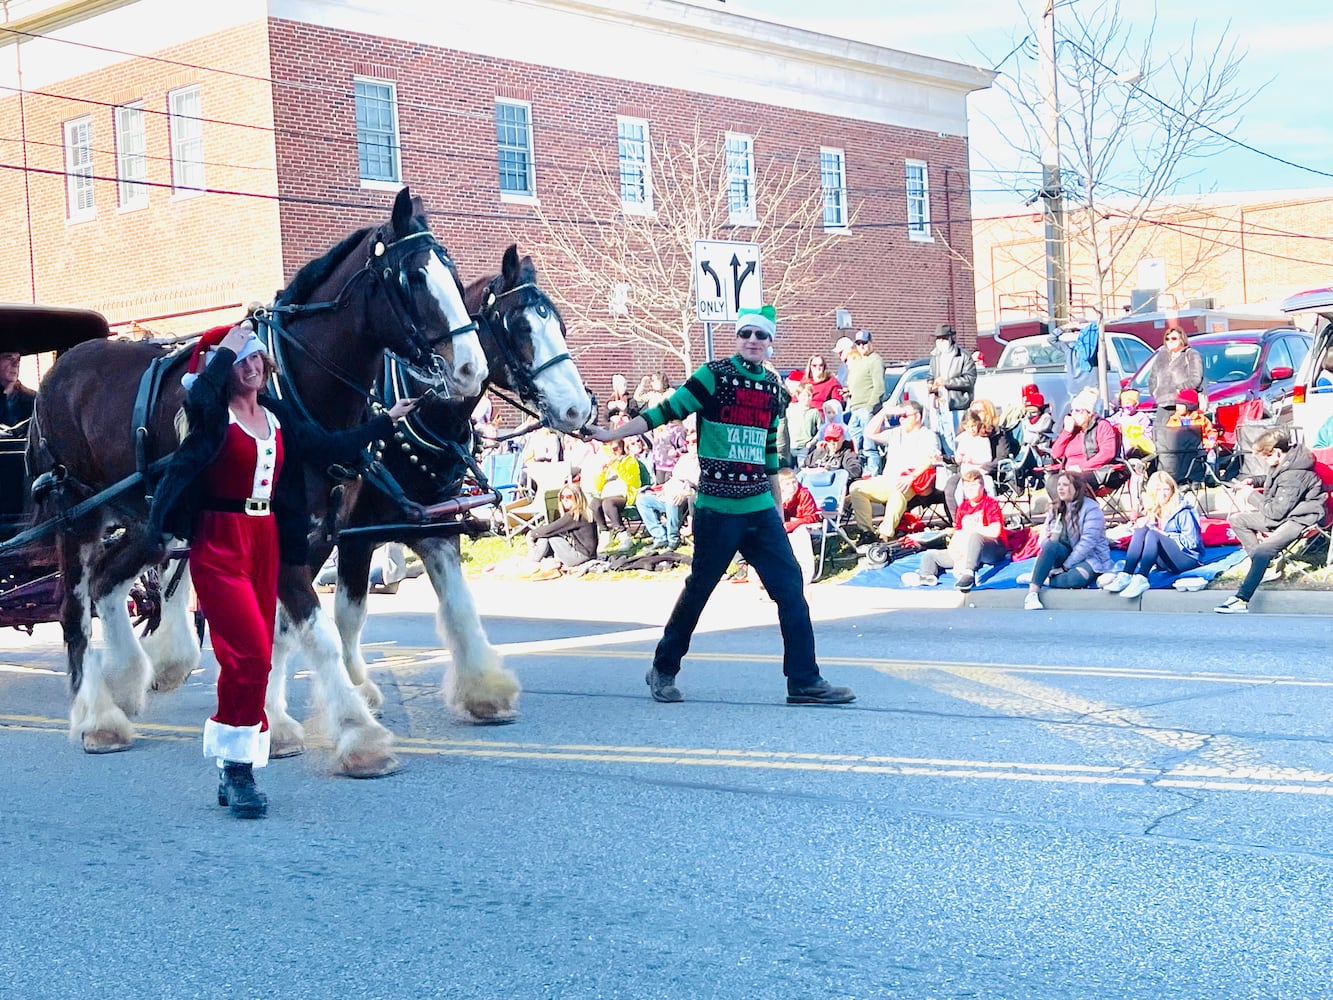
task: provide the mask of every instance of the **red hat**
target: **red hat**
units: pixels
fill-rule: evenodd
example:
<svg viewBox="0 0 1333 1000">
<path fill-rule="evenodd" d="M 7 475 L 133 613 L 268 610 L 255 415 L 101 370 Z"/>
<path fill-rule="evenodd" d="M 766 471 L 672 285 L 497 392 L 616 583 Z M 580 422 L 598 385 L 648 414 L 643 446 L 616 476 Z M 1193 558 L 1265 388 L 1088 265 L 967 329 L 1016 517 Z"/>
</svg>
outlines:
<svg viewBox="0 0 1333 1000">
<path fill-rule="evenodd" d="M 1022 399 L 1025 406 L 1034 406 L 1040 408 L 1046 406 L 1046 402 L 1037 385 L 1033 384 L 1027 384 L 1022 389 Z"/>
<path fill-rule="evenodd" d="M 182 377 L 182 384 L 189 389 L 207 364 L 208 354 L 219 345 L 234 326 L 229 324 L 212 328 L 203 333 L 193 347 L 186 372 Z M 264 350 L 264 345 L 251 330 L 248 340 L 237 353 L 236 363 L 252 354 Z"/>
<path fill-rule="evenodd" d="M 841 440 L 845 435 L 845 428 L 840 422 L 830 422 L 825 428 L 823 436 L 825 440 Z"/>
<path fill-rule="evenodd" d="M 803 381 L 804 376 L 804 372 L 800 370 L 792 370 L 787 374 L 786 379 L 788 381 L 799 382 Z"/>
<path fill-rule="evenodd" d="M 1179 404 L 1184 404 L 1190 407 L 1198 408 L 1200 401 L 1200 397 L 1197 390 L 1190 388 L 1183 388 L 1177 392 L 1176 401 Z"/>
</svg>

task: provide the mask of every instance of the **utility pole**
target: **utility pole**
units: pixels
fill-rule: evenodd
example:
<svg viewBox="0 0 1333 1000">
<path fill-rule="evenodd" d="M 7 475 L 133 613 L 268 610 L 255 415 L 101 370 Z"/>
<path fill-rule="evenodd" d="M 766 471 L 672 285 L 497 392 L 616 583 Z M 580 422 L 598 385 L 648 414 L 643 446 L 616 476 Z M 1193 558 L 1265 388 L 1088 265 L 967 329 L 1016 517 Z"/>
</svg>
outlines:
<svg viewBox="0 0 1333 1000">
<path fill-rule="evenodd" d="M 1042 120 L 1042 189 L 1040 193 L 1044 205 L 1047 294 L 1048 311 L 1055 325 L 1062 327 L 1069 323 L 1069 289 L 1065 237 L 1065 217 L 1059 153 L 1059 113 L 1057 71 L 1055 52 L 1055 0 L 1043 0 L 1044 8 L 1040 33 L 1040 54 L 1044 85 L 1044 96 Z"/>
</svg>

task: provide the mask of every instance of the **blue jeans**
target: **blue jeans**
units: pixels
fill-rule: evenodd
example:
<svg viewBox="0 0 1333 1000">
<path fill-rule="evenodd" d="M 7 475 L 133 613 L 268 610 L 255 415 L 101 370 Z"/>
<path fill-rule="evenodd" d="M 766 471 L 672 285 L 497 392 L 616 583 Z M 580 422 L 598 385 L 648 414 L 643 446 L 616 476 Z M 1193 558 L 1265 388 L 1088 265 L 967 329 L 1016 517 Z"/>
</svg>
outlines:
<svg viewBox="0 0 1333 1000">
<path fill-rule="evenodd" d="M 775 505 L 754 513 L 730 514 L 697 506 L 694 517 L 694 554 L 690 572 L 655 651 L 653 666 L 661 674 L 674 677 L 679 671 L 700 616 L 708 600 L 735 555 L 739 553 L 759 578 L 776 604 L 784 646 L 783 670 L 790 688 L 808 686 L 820 677 L 809 610 L 803 594 L 803 578 Z"/>
<path fill-rule="evenodd" d="M 668 503 L 660 494 L 641 492 L 636 495 L 636 505 L 644 525 L 654 542 L 660 545 L 678 546 L 680 542 L 680 527 L 686 504 Z"/>
<path fill-rule="evenodd" d="M 864 436 L 864 431 L 871 419 L 878 412 L 880 405 L 869 408 L 857 408 L 849 411 L 847 426 L 848 437 L 853 441 L 858 451 L 862 454 L 865 472 L 871 476 L 878 475 L 883 466 L 883 455 L 879 445 Z"/>
</svg>

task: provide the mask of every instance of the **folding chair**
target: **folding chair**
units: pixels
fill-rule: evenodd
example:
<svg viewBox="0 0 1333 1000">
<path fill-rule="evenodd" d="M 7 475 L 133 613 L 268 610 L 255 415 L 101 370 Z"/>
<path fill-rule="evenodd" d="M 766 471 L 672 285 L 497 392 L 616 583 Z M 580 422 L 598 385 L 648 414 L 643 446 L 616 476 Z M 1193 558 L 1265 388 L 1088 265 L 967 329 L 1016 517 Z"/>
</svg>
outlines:
<svg viewBox="0 0 1333 1000">
<path fill-rule="evenodd" d="M 839 537 L 854 548 L 854 542 L 846 533 L 841 523 L 849 487 L 849 478 L 847 470 L 803 469 L 797 473 L 797 478 L 811 493 L 821 513 L 821 521 L 809 526 L 812 541 L 818 544 L 818 552 L 815 578 L 819 579 L 823 574 L 829 536 Z"/>
<path fill-rule="evenodd" d="M 1288 561 L 1293 557 L 1299 558 L 1316 549 L 1321 542 L 1325 545 L 1325 568 L 1333 564 L 1333 448 L 1311 449 L 1315 459 L 1315 471 L 1319 475 L 1325 489 L 1330 491 L 1326 497 L 1324 516 L 1318 524 L 1307 527 L 1284 553 Z"/>
<path fill-rule="evenodd" d="M 563 461 L 537 461 L 529 464 L 526 469 L 529 480 L 529 495 L 527 499 L 508 505 L 504 508 L 504 523 L 506 536 L 509 540 L 536 525 L 547 522 L 552 518 L 558 501 L 559 490 L 570 479 L 570 464 Z"/>
<path fill-rule="evenodd" d="M 504 533 L 502 508 L 516 500 L 520 491 L 518 476 L 521 456 L 516 452 L 508 451 L 494 451 L 482 456 L 480 463 L 481 471 L 490 487 L 501 495 L 501 506 L 489 505 L 475 508 L 473 512 L 477 517 L 489 519 L 496 534 Z"/>
<path fill-rule="evenodd" d="M 914 513 L 924 526 L 933 523 L 935 526 L 952 527 L 945 496 L 941 483 L 947 476 L 941 475 L 941 467 L 930 467 L 921 473 L 912 481 L 911 492 L 906 511 Z"/>
</svg>

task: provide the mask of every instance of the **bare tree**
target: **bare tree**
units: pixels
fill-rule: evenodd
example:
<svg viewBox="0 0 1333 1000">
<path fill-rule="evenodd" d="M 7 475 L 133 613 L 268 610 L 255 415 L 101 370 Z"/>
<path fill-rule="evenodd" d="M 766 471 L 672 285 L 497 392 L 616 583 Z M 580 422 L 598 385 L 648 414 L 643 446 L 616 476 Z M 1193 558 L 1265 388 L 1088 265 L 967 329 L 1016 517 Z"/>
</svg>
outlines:
<svg viewBox="0 0 1333 1000">
<path fill-rule="evenodd" d="M 826 230 L 818 151 L 774 154 L 756 164 L 756 223 L 738 230 L 729 222 L 729 180 L 724 135 L 707 133 L 696 119 L 692 132 L 679 136 L 651 137 L 651 211 L 630 211 L 622 204 L 618 161 L 614 156 L 588 166 L 564 193 L 558 215 L 537 208 L 539 234 L 527 246 L 563 297 L 562 307 L 583 331 L 604 334 L 604 345 L 641 345 L 678 361 L 683 372 L 690 372 L 703 355 L 697 344 L 693 278 L 693 242 L 702 239 L 731 239 L 761 244 L 765 301 L 781 303 L 783 319 L 797 321 L 817 314 L 801 304 L 818 300 L 811 292 L 837 270 L 820 259 L 826 247 L 855 237 Z M 855 222 L 856 209 L 849 209 L 848 226 Z M 755 136 L 755 149 L 762 149 L 761 137 Z"/>
<path fill-rule="evenodd" d="M 1112 274 L 1126 272 L 1124 257 L 1143 254 L 1173 217 L 1196 211 L 1184 193 L 1197 184 L 1206 159 L 1227 147 L 1227 133 L 1235 128 L 1252 94 L 1237 86 L 1243 59 L 1226 25 L 1214 41 L 1202 41 L 1195 25 L 1187 46 L 1165 55 L 1154 53 L 1156 16 L 1139 28 L 1123 17 L 1119 0 L 1060 6 L 1054 34 L 1061 184 L 1068 208 L 1066 232 L 1072 259 L 1088 270 L 1083 285 L 1092 289 L 1089 305 L 1100 319 L 1107 315 Z M 1050 98 L 1050 80 L 1020 67 L 1013 75 L 1000 78 L 1018 118 L 1020 129 L 1007 131 L 1019 152 L 1034 156 L 1041 147 L 1041 113 Z M 1200 269 L 1216 254 L 1200 241 L 1199 259 L 1186 270 Z M 1170 279 L 1182 287 L 1190 275 L 1181 272 Z"/>
</svg>

